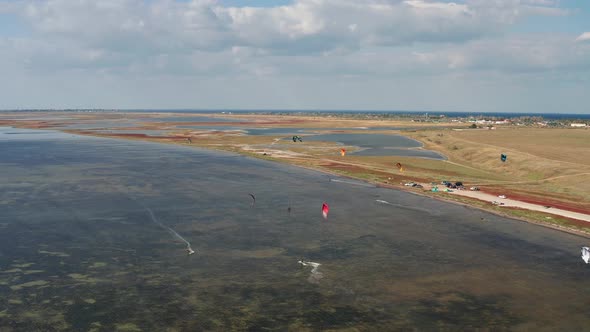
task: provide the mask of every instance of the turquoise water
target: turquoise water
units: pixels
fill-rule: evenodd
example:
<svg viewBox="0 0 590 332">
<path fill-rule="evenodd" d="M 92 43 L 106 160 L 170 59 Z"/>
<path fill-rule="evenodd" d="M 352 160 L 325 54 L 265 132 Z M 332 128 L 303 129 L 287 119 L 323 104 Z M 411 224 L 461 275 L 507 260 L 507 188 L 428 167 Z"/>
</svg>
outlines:
<svg viewBox="0 0 590 332">
<path fill-rule="evenodd" d="M 256 159 L 182 146 L 75 136 L 48 131 L 42 132 L 5 128 L 0 130 L 0 283 L 0 329 L 10 331 L 134 330 L 163 331 L 169 328 L 182 331 L 275 330 L 448 330 L 556 330 L 581 331 L 590 326 L 588 310 L 590 303 L 590 269 L 578 256 L 587 239 L 424 197 Z M 184 243 L 149 218 L 148 207 L 159 221 L 189 241 L 196 254 L 187 257 Z M 321 279 L 310 278 L 310 269 L 297 263 L 301 260 L 320 263 Z M 326 201 L 331 208 L 327 221 L 321 217 L 321 204 Z M 253 206 L 250 192 L 257 197 Z"/>
</svg>

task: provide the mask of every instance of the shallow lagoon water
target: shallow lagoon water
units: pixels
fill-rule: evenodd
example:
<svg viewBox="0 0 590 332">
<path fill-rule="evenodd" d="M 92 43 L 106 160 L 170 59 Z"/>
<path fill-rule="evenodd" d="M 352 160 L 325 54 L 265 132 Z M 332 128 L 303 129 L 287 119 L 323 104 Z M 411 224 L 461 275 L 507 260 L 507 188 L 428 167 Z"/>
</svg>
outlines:
<svg viewBox="0 0 590 332">
<path fill-rule="evenodd" d="M 383 129 L 374 129 L 362 127 L 336 127 L 334 128 L 251 128 L 245 129 L 249 135 L 299 135 L 304 134 L 309 135 L 313 135 L 318 132 L 335 131 L 346 131 L 359 130 L 366 131 L 379 130 Z"/>
<path fill-rule="evenodd" d="M 93 131 L 97 133 L 112 134 L 143 134 L 149 136 L 164 136 L 169 134 L 171 130 L 160 129 L 154 130 L 140 129 L 134 130 L 128 129 L 124 129 L 122 130 L 95 130 Z"/>
<path fill-rule="evenodd" d="M 321 135 L 307 136 L 303 140 L 310 141 L 333 141 L 348 145 L 359 146 L 361 149 L 350 154 L 365 156 L 397 156 L 418 157 L 436 159 L 446 159 L 443 155 L 433 151 L 421 149 L 422 144 L 418 141 L 399 135 L 373 134 L 325 134 Z"/>
<path fill-rule="evenodd" d="M 414 157 L 434 159 L 446 159 L 446 157 L 436 152 L 429 150 L 420 149 L 412 148 L 407 149 L 399 148 L 365 148 L 360 150 L 349 153 L 352 154 L 362 156 L 393 156 Z"/>
<path fill-rule="evenodd" d="M 319 131 L 344 130 L 362 130 L 358 128 L 313 128 L 295 127 L 267 128 L 255 128 L 244 126 L 215 126 L 205 125 L 201 126 L 195 125 L 191 125 L 189 126 L 177 126 L 177 128 L 186 129 L 211 130 L 240 130 L 245 132 L 246 134 L 255 136 L 268 135 L 278 136 L 285 135 L 293 135 L 312 134 Z"/>
<path fill-rule="evenodd" d="M 261 135 L 299 135 L 308 131 L 308 128 L 254 128 L 242 126 L 215 126 L 205 125 L 203 126 L 192 125 L 188 126 L 177 126 L 177 128 L 184 129 L 209 130 L 237 131 L 241 131 L 248 135 L 260 136 Z"/>
<path fill-rule="evenodd" d="M 397 135 L 373 134 L 327 134 L 323 135 L 318 135 L 306 137 L 306 140 L 317 141 L 334 141 L 349 145 L 353 145 L 365 148 L 386 148 L 390 147 L 407 148 L 417 148 L 423 146 L 420 142 L 403 136 Z"/>
<path fill-rule="evenodd" d="M 168 122 L 237 122 L 248 121 L 248 120 L 220 117 L 198 116 L 169 116 L 165 117 L 143 118 L 136 119 L 138 120 L 143 121 Z"/>
<path fill-rule="evenodd" d="M 169 328 L 186 331 L 341 329 L 380 330 L 473 330 L 479 328 L 525 330 L 583 330 L 590 326 L 590 269 L 579 257 L 580 246 L 588 242 L 584 238 L 403 192 L 373 187 L 361 182 L 330 177 L 320 173 L 231 154 L 153 143 L 75 136 L 47 131 L 47 135 L 4 135 L 0 129 L 0 283 L 0 329 L 10 331 L 104 330 L 159 331 Z M 158 220 L 190 241 L 197 254 L 187 257 L 183 244 L 150 220 L 144 205 L 152 209 Z M 317 283 L 309 282 L 310 268 L 297 264 L 299 260 L 318 262 L 323 278 Z M 323 220 L 320 209 L 324 200 L 332 207 L 327 221 Z M 256 203 L 252 208 L 249 193 L 256 194 Z"/>
</svg>

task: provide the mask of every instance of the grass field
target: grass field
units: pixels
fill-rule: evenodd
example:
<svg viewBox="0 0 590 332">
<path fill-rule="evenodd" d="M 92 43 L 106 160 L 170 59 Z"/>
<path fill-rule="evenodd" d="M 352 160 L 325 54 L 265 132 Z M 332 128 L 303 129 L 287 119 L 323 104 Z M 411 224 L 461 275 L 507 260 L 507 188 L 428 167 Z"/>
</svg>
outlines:
<svg viewBox="0 0 590 332">
<path fill-rule="evenodd" d="M 590 209 L 590 169 L 590 131 L 581 129 L 508 128 L 496 130 L 432 130 L 409 133 L 410 136 L 423 142 L 426 148 L 438 151 L 446 155 L 451 163 L 456 163 L 479 170 L 483 175 L 465 172 L 466 180 L 476 185 L 485 186 L 499 190 L 505 189 L 539 197 L 545 197 Z M 508 154 L 508 159 L 504 164 L 500 159 L 500 153 Z"/>
</svg>

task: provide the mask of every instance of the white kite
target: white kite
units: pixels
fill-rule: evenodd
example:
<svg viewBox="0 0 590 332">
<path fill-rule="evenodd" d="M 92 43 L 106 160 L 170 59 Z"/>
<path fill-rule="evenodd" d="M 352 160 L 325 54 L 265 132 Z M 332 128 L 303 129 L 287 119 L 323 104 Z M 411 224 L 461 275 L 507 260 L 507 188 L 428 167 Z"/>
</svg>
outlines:
<svg viewBox="0 0 590 332">
<path fill-rule="evenodd" d="M 584 261 L 586 264 L 590 264 L 590 248 L 588 247 L 582 247 L 581 250 L 581 257 Z"/>
<path fill-rule="evenodd" d="M 299 260 L 298 263 L 306 267 L 312 267 L 310 277 L 309 275 L 308 281 L 311 283 L 319 283 L 320 279 L 324 278 L 322 273 L 318 271 L 318 269 L 321 264 L 319 263 L 309 261 L 305 261 Z"/>
</svg>

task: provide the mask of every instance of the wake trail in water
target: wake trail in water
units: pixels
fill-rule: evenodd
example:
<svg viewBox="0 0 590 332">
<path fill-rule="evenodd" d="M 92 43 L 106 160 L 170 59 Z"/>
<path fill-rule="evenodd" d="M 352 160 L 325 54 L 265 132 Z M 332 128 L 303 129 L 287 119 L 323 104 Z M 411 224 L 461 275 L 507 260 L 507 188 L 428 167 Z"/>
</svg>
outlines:
<svg viewBox="0 0 590 332">
<path fill-rule="evenodd" d="M 158 220 L 152 210 L 148 207 L 144 205 L 143 204 L 144 209 L 148 212 L 152 221 L 159 226 L 167 231 L 174 237 L 186 243 L 187 247 L 187 251 L 189 254 L 193 254 L 194 252 L 189 241 L 188 241 L 174 230 L 170 227 L 166 226 Z"/>
<path fill-rule="evenodd" d="M 323 274 L 322 273 L 318 271 L 318 269 L 321 264 L 319 263 L 308 261 L 303 261 L 301 260 L 297 262 L 303 266 L 307 267 L 311 266 L 312 267 L 308 281 L 311 283 L 319 283 L 322 278 L 323 278 Z"/>
</svg>

